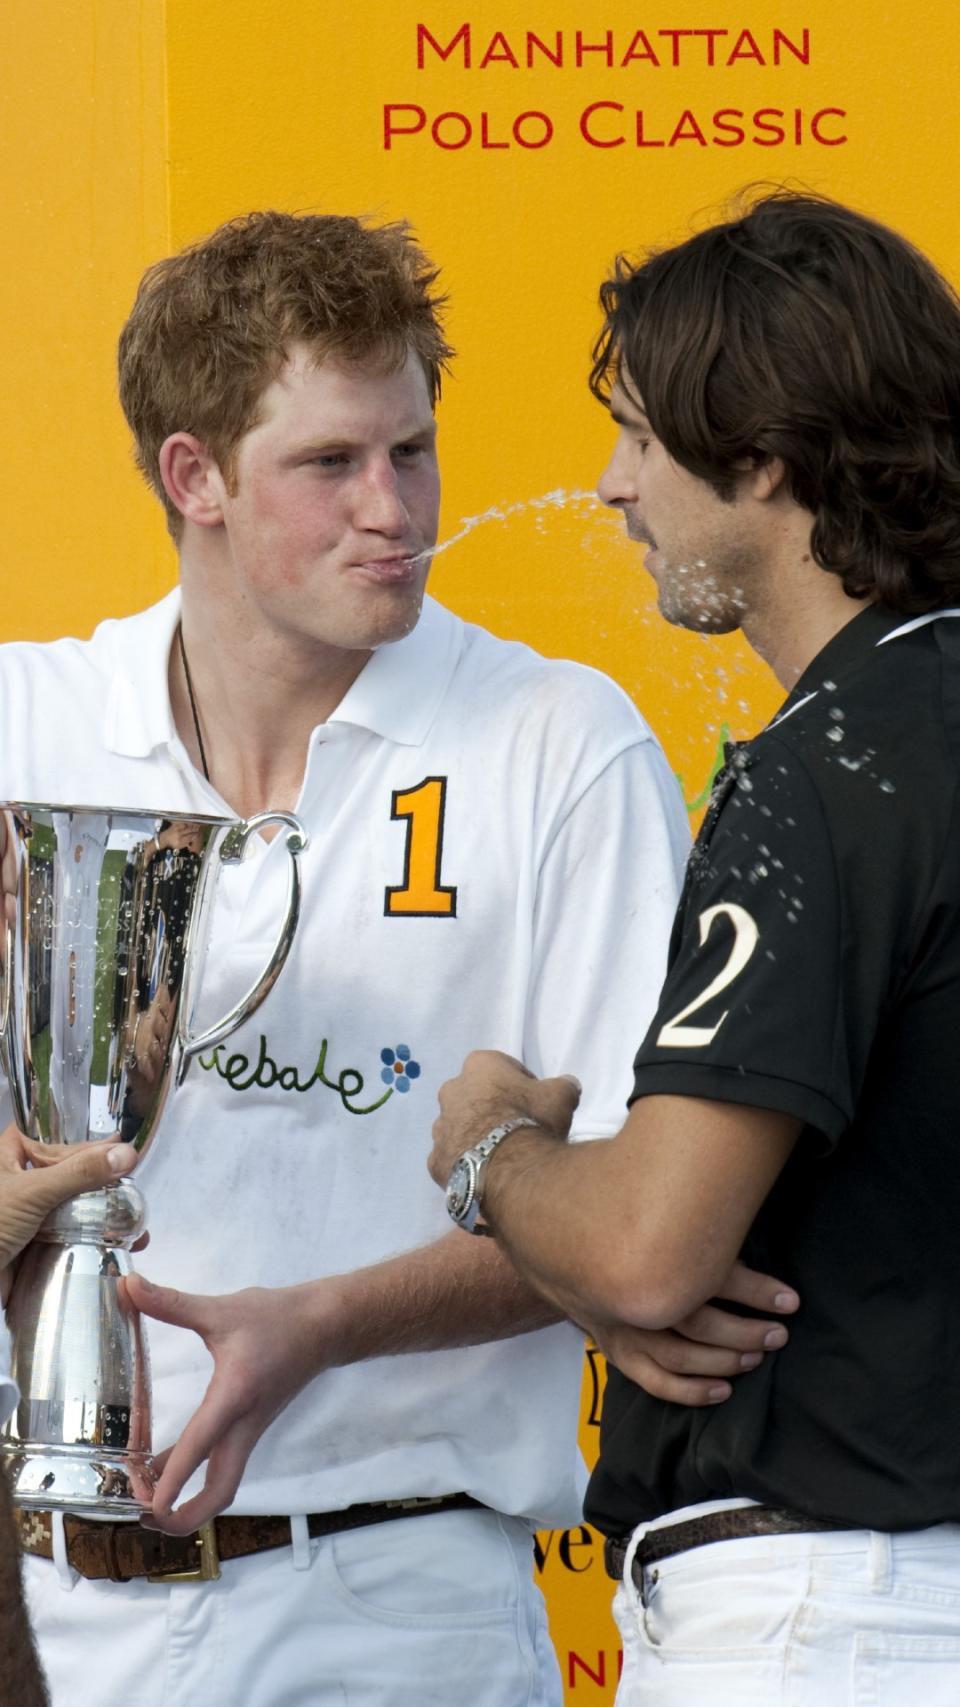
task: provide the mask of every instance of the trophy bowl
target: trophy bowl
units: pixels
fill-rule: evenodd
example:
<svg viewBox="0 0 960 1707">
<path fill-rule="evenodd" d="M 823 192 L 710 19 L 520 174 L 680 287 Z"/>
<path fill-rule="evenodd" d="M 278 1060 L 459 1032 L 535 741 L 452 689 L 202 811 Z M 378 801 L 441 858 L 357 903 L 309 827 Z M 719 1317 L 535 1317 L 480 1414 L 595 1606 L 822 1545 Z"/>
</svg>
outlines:
<svg viewBox="0 0 960 1707">
<path fill-rule="evenodd" d="M 168 812 L 18 803 L 0 804 L 5 834 L 0 881 L 4 911 L 0 926 L 0 1060 L 9 1082 L 16 1122 L 24 1134 L 43 1143 L 82 1143 L 116 1133 L 142 1154 L 153 1138 L 171 1083 L 180 1084 L 194 1055 L 220 1042 L 249 1017 L 279 977 L 298 923 L 301 892 L 299 859 L 308 837 L 295 815 L 269 811 L 244 820 Z M 4 1429 L 0 1447 L 17 1505 L 107 1517 L 136 1517 L 150 1504 L 156 1479 L 152 1461 L 149 1368 L 143 1327 L 120 1282 L 133 1268 L 129 1252 L 146 1221 L 143 1195 L 128 1177 L 106 1188 L 77 1197 L 50 1215 L 20 1260 L 7 1310 L 20 1403 Z M 276 942 L 260 977 L 222 1020 L 195 1031 L 193 1026 L 219 873 L 241 861 L 250 838 L 269 824 L 283 827 L 290 874 Z"/>
</svg>

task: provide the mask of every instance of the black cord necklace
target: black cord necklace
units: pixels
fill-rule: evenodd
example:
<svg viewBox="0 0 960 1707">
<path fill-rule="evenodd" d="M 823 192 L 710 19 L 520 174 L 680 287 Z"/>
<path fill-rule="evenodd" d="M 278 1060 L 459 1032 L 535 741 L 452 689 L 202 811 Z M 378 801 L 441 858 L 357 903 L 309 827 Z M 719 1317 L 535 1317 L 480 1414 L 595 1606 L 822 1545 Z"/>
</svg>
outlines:
<svg viewBox="0 0 960 1707">
<path fill-rule="evenodd" d="M 179 648 L 199 753 L 205 780 L 210 781 L 210 775 L 201 730 L 196 700 L 183 637 L 182 623 L 178 623 L 178 631 Z"/>
</svg>

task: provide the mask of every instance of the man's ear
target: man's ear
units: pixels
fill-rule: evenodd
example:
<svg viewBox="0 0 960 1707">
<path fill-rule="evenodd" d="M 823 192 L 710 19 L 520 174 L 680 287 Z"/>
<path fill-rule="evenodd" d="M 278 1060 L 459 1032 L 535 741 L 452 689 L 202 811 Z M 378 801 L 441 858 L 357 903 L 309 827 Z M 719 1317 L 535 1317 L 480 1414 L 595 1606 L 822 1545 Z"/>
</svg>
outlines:
<svg viewBox="0 0 960 1707">
<path fill-rule="evenodd" d="M 786 469 L 783 460 L 774 456 L 766 459 L 756 465 L 748 477 L 747 484 L 752 496 L 761 502 L 770 500 L 785 489 Z"/>
<path fill-rule="evenodd" d="M 203 443 L 191 434 L 179 432 L 169 436 L 161 447 L 158 460 L 161 479 L 168 497 L 183 517 L 201 527 L 213 527 L 222 523 L 224 482 L 217 462 Z"/>
</svg>

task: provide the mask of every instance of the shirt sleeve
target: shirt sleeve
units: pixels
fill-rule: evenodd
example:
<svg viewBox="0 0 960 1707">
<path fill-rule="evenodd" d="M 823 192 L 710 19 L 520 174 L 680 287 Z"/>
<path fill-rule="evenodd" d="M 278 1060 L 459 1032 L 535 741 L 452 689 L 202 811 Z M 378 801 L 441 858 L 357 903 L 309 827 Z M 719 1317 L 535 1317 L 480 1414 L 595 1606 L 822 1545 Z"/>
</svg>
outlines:
<svg viewBox="0 0 960 1707">
<path fill-rule="evenodd" d="M 800 759 L 785 745 L 769 737 L 731 767 L 692 854 L 671 948 L 671 964 L 656 1014 L 636 1057 L 634 1097 L 665 1092 L 729 1101 L 791 1113 L 835 1142 L 850 1122 L 883 999 L 890 958 L 882 950 L 865 957 L 857 952 L 866 925 L 877 944 L 893 926 L 881 916 L 861 921 L 864 904 L 837 838 L 837 820 Z M 857 816 L 856 799 L 848 799 L 848 815 Z"/>
<path fill-rule="evenodd" d="M 610 1136 L 623 1125 L 630 1088 L 630 1067 L 637 1036 L 654 1012 L 665 969 L 670 930 L 689 840 L 686 815 L 676 782 L 657 743 L 648 736 L 618 753 L 584 789 L 561 822 L 541 865 L 534 918 L 532 963 L 524 1032 L 524 1061 L 538 1076 L 573 1072 L 584 1087 L 571 1137 Z"/>
</svg>

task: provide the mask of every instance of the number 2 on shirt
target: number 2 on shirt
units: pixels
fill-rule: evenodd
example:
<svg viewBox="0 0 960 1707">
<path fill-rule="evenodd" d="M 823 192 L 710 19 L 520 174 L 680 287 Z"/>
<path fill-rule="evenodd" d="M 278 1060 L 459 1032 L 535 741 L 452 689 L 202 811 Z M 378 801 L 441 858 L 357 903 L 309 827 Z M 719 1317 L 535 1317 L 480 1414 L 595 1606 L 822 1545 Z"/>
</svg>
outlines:
<svg viewBox="0 0 960 1707">
<path fill-rule="evenodd" d="M 391 813 L 392 820 L 407 820 L 404 878 L 402 886 L 385 888 L 385 916 L 456 917 L 457 887 L 441 884 L 441 868 L 447 777 L 428 777 L 410 790 L 393 790 Z"/>
<path fill-rule="evenodd" d="M 759 933 L 755 920 L 744 908 L 734 903 L 720 903 L 701 912 L 698 922 L 701 947 L 705 944 L 715 920 L 721 916 L 727 918 L 734 927 L 734 941 L 724 966 L 701 993 L 661 1027 L 656 1040 L 658 1047 L 703 1047 L 712 1042 L 728 1014 L 727 1008 L 712 1027 L 690 1026 L 686 1021 L 735 980 L 747 965 L 757 945 Z"/>
</svg>

